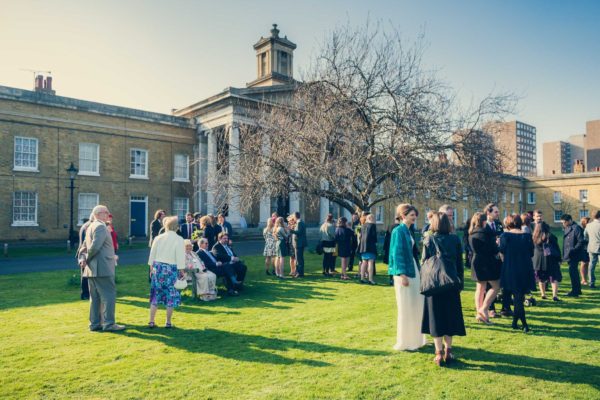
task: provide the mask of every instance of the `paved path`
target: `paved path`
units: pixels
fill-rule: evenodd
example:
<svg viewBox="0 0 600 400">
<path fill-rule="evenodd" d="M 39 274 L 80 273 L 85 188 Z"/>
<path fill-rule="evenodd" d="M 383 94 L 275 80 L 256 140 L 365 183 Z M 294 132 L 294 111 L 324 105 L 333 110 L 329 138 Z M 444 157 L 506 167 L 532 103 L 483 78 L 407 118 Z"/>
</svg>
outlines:
<svg viewBox="0 0 600 400">
<path fill-rule="evenodd" d="M 6 259 L 0 258 L 0 275 L 33 272 L 52 271 L 70 269 L 76 270 L 77 266 L 75 258 L 69 254 L 64 256 L 43 256 Z M 119 255 L 119 265 L 145 264 L 148 261 L 149 249 L 147 248 L 122 251 Z M 253 241 L 237 242 L 234 246 L 235 251 L 241 256 L 249 255 L 262 254 L 264 246 L 264 241 Z"/>
</svg>

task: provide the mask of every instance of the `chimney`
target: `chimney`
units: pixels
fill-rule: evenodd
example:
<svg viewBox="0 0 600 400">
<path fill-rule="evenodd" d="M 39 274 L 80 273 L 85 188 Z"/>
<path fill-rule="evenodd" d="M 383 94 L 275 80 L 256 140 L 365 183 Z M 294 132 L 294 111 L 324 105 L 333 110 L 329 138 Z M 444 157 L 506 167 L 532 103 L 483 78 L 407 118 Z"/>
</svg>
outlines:
<svg viewBox="0 0 600 400">
<path fill-rule="evenodd" d="M 52 91 L 52 78 L 51 76 L 47 76 L 45 82 L 45 87 L 48 91 Z"/>
<path fill-rule="evenodd" d="M 44 87 L 44 79 L 42 75 L 37 75 L 35 79 L 35 86 L 34 90 L 37 91 L 43 91 Z"/>
</svg>

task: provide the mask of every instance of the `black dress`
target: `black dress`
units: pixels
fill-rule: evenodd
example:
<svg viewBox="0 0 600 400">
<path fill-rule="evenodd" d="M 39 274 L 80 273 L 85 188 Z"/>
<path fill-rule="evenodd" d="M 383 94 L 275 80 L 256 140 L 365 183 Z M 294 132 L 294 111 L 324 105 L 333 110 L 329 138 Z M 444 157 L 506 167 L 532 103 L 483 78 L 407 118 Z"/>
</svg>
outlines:
<svg viewBox="0 0 600 400">
<path fill-rule="evenodd" d="M 534 253 L 532 261 L 536 279 L 539 282 L 544 282 L 548 281 L 553 282 L 562 282 L 562 274 L 560 270 L 560 264 L 561 256 L 556 235 L 550 234 L 548 241 L 544 243 L 536 244 L 534 248 Z M 550 250 L 550 255 L 544 255 L 544 247 Z"/>
<path fill-rule="evenodd" d="M 465 336 L 466 334 L 462 310 L 460 295 L 459 289 L 431 296 L 425 296 L 425 304 L 423 314 L 421 333 L 430 334 L 434 337 L 451 336 Z M 436 254 L 435 245 L 430 240 L 436 240 L 447 268 L 456 268 L 457 275 L 464 283 L 464 272 L 462 254 L 462 248 L 460 240 L 455 234 L 447 234 L 441 235 L 436 233 L 425 238 L 423 245 L 423 261 Z"/>
<path fill-rule="evenodd" d="M 352 237 L 354 234 L 352 230 L 346 227 L 336 227 L 335 239 L 337 246 L 338 256 L 343 258 L 351 256 Z"/>
<path fill-rule="evenodd" d="M 518 233 L 504 232 L 500 238 L 500 251 L 504 256 L 501 274 L 501 287 L 517 294 L 525 294 L 532 290 L 535 290 L 535 281 L 532 260 L 534 247 L 531 235 L 526 233 Z"/>
<path fill-rule="evenodd" d="M 473 254 L 471 264 L 471 271 L 472 279 L 479 282 L 486 281 L 494 281 L 500 279 L 501 261 L 497 258 L 498 252 L 498 247 L 496 244 L 496 236 L 490 229 L 478 228 L 471 233 L 469 237 L 469 241 Z"/>
</svg>

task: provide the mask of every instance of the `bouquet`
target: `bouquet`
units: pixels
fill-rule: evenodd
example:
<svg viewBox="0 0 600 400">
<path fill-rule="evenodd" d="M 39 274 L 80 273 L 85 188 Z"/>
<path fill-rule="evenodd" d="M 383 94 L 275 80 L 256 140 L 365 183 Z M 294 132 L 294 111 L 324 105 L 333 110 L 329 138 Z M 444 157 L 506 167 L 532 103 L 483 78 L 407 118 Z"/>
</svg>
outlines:
<svg viewBox="0 0 600 400">
<path fill-rule="evenodd" d="M 195 230 L 194 230 L 191 236 L 191 240 L 193 241 L 197 241 L 201 238 L 202 238 L 204 232 L 202 231 L 204 230 L 197 229 Z"/>
</svg>

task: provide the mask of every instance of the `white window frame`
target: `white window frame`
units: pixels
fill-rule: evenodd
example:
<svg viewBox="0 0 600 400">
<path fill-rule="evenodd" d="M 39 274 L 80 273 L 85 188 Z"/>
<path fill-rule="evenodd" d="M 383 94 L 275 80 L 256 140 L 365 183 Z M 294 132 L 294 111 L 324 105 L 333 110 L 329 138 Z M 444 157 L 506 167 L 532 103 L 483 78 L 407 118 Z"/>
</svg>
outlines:
<svg viewBox="0 0 600 400">
<path fill-rule="evenodd" d="M 553 194 L 553 204 L 561 204 L 562 202 L 562 192 L 558 191 L 554 191 Z"/>
<path fill-rule="evenodd" d="M 432 190 L 428 189 L 426 190 L 425 190 L 424 194 L 424 198 L 426 199 L 430 199 L 431 197 L 431 191 Z"/>
<path fill-rule="evenodd" d="M 173 181 L 178 182 L 190 182 L 189 177 L 189 172 L 190 168 L 189 161 L 189 155 L 180 153 L 174 155 L 174 167 L 173 172 L 174 176 Z M 177 176 L 177 169 L 178 171 L 177 160 L 178 156 L 180 157 L 184 157 L 185 159 L 185 166 L 186 164 L 185 172 L 185 176 Z"/>
<path fill-rule="evenodd" d="M 506 203 L 507 201 L 507 192 L 505 191 L 503 191 L 502 196 L 502 202 Z"/>
<path fill-rule="evenodd" d="M 179 197 L 174 197 L 173 200 L 173 214 L 177 216 L 178 217 L 178 221 L 185 220 L 185 216 L 189 211 L 189 198 Z M 181 210 L 181 209 L 176 208 L 177 201 L 179 201 L 180 200 L 185 200 L 185 209 Z M 182 216 L 178 215 L 178 211 L 182 211 Z"/>
<path fill-rule="evenodd" d="M 380 196 L 383 195 L 383 185 L 381 183 L 376 186 L 376 194 Z"/>
<path fill-rule="evenodd" d="M 468 190 L 467 188 L 463 188 L 462 199 L 462 200 L 467 201 L 468 199 Z"/>
<path fill-rule="evenodd" d="M 468 220 L 469 219 L 468 210 L 467 208 L 463 208 L 463 223 L 466 223 Z"/>
<path fill-rule="evenodd" d="M 515 200 L 515 197 L 514 192 L 511 192 L 511 199 L 510 203 L 513 204 L 514 204 Z"/>
<path fill-rule="evenodd" d="M 137 148 L 130 148 L 129 164 L 129 168 L 130 174 L 129 178 L 136 179 L 148 179 L 148 175 L 149 155 L 149 151 L 145 149 Z M 132 168 L 132 155 L 134 151 L 138 151 L 145 152 L 146 154 L 146 159 L 144 171 L 144 175 L 140 175 L 134 174 L 131 172 Z"/>
<path fill-rule="evenodd" d="M 588 194 L 588 190 L 586 189 L 580 189 L 579 192 L 579 201 L 582 202 L 588 202 L 589 200 Z"/>
<path fill-rule="evenodd" d="M 375 222 L 378 224 L 383 224 L 384 222 L 384 206 L 382 205 L 377 205 L 376 207 L 375 218 Z"/>
<path fill-rule="evenodd" d="M 562 214 L 562 210 L 553 210 L 553 219 L 555 223 L 560 223 L 561 221 Z M 561 213 L 560 214 L 557 220 L 557 213 Z"/>
<path fill-rule="evenodd" d="M 89 218 L 91 212 L 96 205 L 100 204 L 99 199 L 99 194 L 97 193 L 79 193 L 77 199 L 77 226 L 81 226 L 83 225 L 83 221 L 81 221 L 85 218 Z M 82 209 L 81 206 L 82 202 L 81 199 L 82 195 L 85 196 L 94 196 L 96 197 L 94 206 L 85 214 L 83 216 L 81 213 Z M 88 211 L 88 208 L 84 209 Z"/>
<path fill-rule="evenodd" d="M 15 135 L 13 143 L 13 171 L 34 172 L 39 172 L 39 139 L 34 137 L 16 136 Z M 17 159 L 16 155 L 17 155 L 16 149 L 17 145 L 17 139 L 22 139 L 35 141 L 36 146 L 35 161 L 35 167 L 29 167 L 17 166 L 16 163 Z"/>
<path fill-rule="evenodd" d="M 527 204 L 532 205 L 536 204 L 536 193 L 534 192 L 527 192 Z"/>
<path fill-rule="evenodd" d="M 99 161 L 100 163 L 99 151 L 100 147 L 99 144 L 93 143 L 81 142 L 83 143 L 79 143 L 79 154 L 78 158 L 79 162 L 79 170 L 78 175 L 89 176 L 100 176 L 100 168 Z M 87 145 L 96 146 L 96 171 L 87 171 L 82 169 L 81 154 L 81 146 L 83 145 Z"/>
<path fill-rule="evenodd" d="M 33 227 L 38 226 L 38 208 L 39 203 L 38 198 L 38 193 L 33 191 L 16 191 L 12 193 L 13 200 L 12 203 L 12 220 L 11 227 Z M 33 193 L 35 196 L 35 204 L 34 219 L 31 221 L 15 221 L 15 198 L 16 193 Z"/>
</svg>

